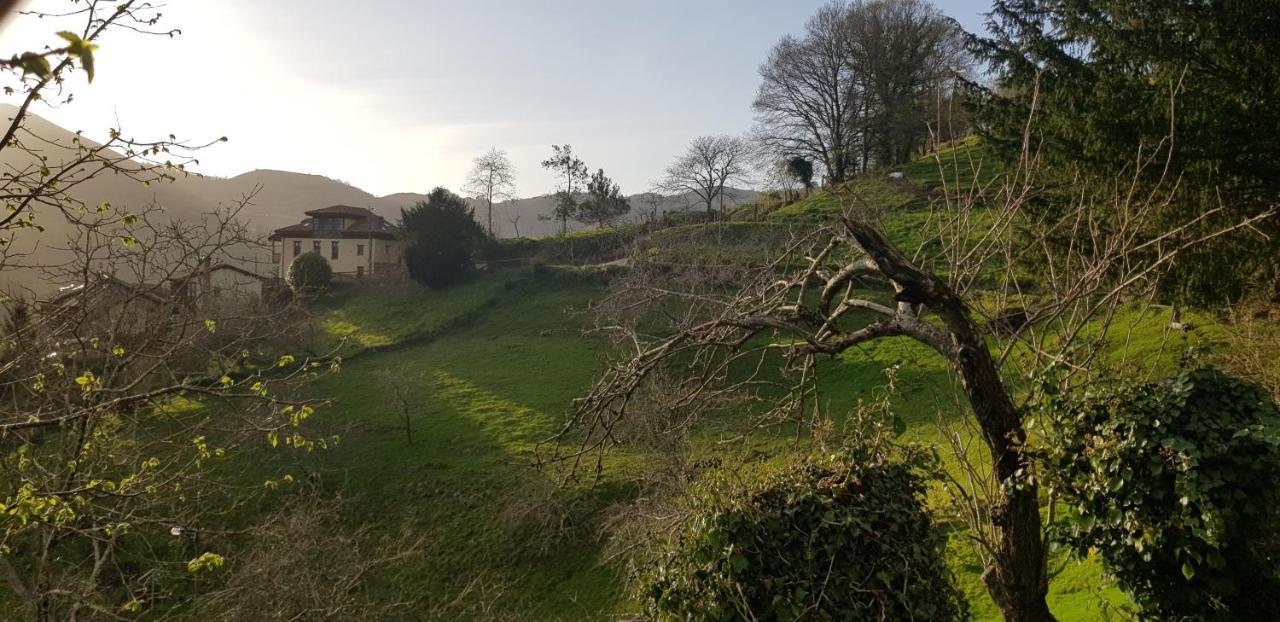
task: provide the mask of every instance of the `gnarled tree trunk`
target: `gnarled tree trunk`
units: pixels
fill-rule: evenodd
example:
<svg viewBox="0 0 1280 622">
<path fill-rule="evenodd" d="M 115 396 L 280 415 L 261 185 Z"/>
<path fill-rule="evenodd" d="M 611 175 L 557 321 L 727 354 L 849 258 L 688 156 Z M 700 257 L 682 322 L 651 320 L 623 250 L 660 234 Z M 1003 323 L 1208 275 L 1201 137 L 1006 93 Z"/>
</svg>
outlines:
<svg viewBox="0 0 1280 622">
<path fill-rule="evenodd" d="M 924 305 L 937 314 L 946 328 L 945 340 L 929 334 L 906 333 L 938 350 L 962 377 L 964 390 L 991 456 L 994 477 L 999 485 L 990 512 L 994 537 L 993 563 L 982 575 L 989 592 L 1007 622 L 1043 622 L 1055 620 L 1045 601 L 1048 589 L 1047 564 L 1038 499 L 1038 487 L 1024 475 L 1031 472 L 1023 449 L 1026 438 L 1022 414 L 1011 400 L 991 354 L 966 305 L 942 279 L 915 268 L 877 229 L 860 222 L 848 220 L 845 225 L 860 247 L 870 255 L 878 272 L 894 283 L 900 305 Z"/>
</svg>

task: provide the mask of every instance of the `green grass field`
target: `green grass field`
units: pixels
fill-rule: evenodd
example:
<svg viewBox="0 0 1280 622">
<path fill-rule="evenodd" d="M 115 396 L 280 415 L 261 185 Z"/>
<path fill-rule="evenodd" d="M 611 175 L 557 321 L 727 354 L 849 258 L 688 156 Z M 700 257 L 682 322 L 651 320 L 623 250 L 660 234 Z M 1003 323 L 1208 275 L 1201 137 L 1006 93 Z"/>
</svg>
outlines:
<svg viewBox="0 0 1280 622">
<path fill-rule="evenodd" d="M 402 583 L 381 585 L 387 590 L 415 589 L 425 609 L 449 602 L 475 582 L 490 586 L 492 594 L 471 593 L 516 618 L 538 620 L 592 620 L 636 609 L 626 596 L 621 566 L 604 561 L 596 527 L 601 510 L 636 493 L 626 482 L 639 463 L 619 454 L 611 458 L 603 481 L 593 488 L 577 487 L 555 495 L 558 505 L 539 506 L 552 484 L 531 467 L 536 443 L 556 431 L 575 397 L 584 394 L 604 358 L 605 344 L 582 334 L 589 321 L 579 312 L 604 290 L 580 282 L 512 273 L 485 276 L 449 291 L 369 289 L 345 294 L 326 304 L 322 324 L 360 353 L 312 389 L 334 401 L 314 420 L 321 431 L 342 435 L 339 446 L 308 455 L 279 453 L 280 469 L 318 479 L 353 499 L 346 519 L 353 525 L 372 524 L 387 530 L 406 528 L 424 537 L 425 553 L 400 567 Z M 823 363 L 820 368 L 821 400 L 834 416 L 849 410 L 884 386 L 884 368 L 899 365 L 894 411 L 909 424 L 903 439 L 941 444 L 940 422 L 959 422 L 953 379 L 938 358 L 910 340 L 896 339 L 872 344 Z M 1050 604 L 1061 620 L 1092 620 L 1125 598 L 1103 579 L 1098 564 L 1057 557 Z M 961 530 L 953 532 L 952 564 L 979 620 L 997 619 L 979 579 L 977 561 Z M 1176 349 L 1153 323 L 1141 322 L 1129 338 L 1131 354 L 1144 349 L 1155 357 Z M 410 386 L 412 443 L 408 441 L 389 382 Z M 790 448 L 789 430 L 754 440 L 759 448 Z M 547 523 L 566 516 L 568 536 L 557 538 Z"/>
<path fill-rule="evenodd" d="M 626 594 L 623 565 L 606 559 L 599 521 L 607 508 L 637 495 L 634 479 L 653 457 L 634 453 L 610 454 L 600 483 L 556 488 L 549 475 L 532 468 L 540 441 L 555 433 L 606 361 L 608 344 L 583 332 L 592 324 L 583 311 L 604 292 L 603 286 L 567 273 L 529 271 L 488 274 L 442 293 L 411 286 L 341 289 L 317 305 L 322 344 L 341 345 L 345 361 L 340 372 L 320 379 L 310 391 L 333 402 L 313 420 L 317 433 L 341 435 L 340 445 L 310 454 L 276 452 L 262 462 L 264 470 L 310 478 L 351 499 L 343 518 L 350 526 L 373 525 L 375 534 L 406 529 L 423 538 L 423 552 L 372 578 L 374 592 L 414 595 L 414 616 L 504 618 L 527 620 L 596 620 L 638 609 Z M 956 460 L 946 447 L 944 426 L 970 439 L 956 381 L 939 357 L 914 341 L 901 338 L 870 343 L 818 364 L 819 403 L 837 424 L 862 401 L 872 401 L 885 389 L 887 368 L 897 368 L 891 409 L 908 425 L 901 439 L 938 446 L 946 468 L 956 470 Z M 780 237 L 838 215 L 838 200 L 822 192 L 771 214 L 766 222 L 677 226 L 638 240 L 635 248 L 655 261 L 702 264 L 768 260 Z M 1132 304 L 1114 322 L 1102 363 L 1122 370 L 1142 359 L 1145 367 L 1170 370 L 1186 347 L 1222 337 L 1212 318 L 1190 318 L 1204 327 L 1192 337 L 1168 331 L 1163 313 Z M 881 208 L 887 234 L 904 247 L 927 246 L 927 210 L 920 201 L 943 179 L 936 162 L 909 165 L 906 182 L 856 182 Z M 1053 558 L 1050 606 L 1061 621 L 1096 620 L 1128 602 L 1092 560 L 1079 561 L 1060 553 Z M 999 619 L 981 583 L 979 563 L 962 526 L 945 512 L 944 494 L 938 487 L 930 497 L 951 537 L 949 560 L 978 620 Z M 741 430 L 747 415 L 710 422 L 693 434 L 697 452 L 716 453 L 719 441 Z M 753 453 L 780 454 L 797 450 L 793 429 L 757 432 L 748 442 Z M 980 146 L 963 143 L 942 154 L 955 163 L 982 158 Z M 412 442 L 397 403 L 398 387 L 406 387 Z M 468 603 L 484 602 L 485 616 L 454 602 L 462 595 Z"/>
</svg>

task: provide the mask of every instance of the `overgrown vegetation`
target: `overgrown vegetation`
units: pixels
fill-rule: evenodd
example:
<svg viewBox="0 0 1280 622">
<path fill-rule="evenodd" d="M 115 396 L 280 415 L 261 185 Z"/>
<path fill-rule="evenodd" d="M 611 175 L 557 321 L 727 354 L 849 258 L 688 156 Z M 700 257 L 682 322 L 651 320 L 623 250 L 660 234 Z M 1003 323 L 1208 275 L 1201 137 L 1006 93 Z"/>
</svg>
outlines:
<svg viewBox="0 0 1280 622">
<path fill-rule="evenodd" d="M 919 454 L 893 458 L 874 448 L 864 447 L 815 457 L 807 465 L 763 468 L 765 474 L 752 474 L 750 466 L 711 474 L 697 488 L 689 515 L 669 538 L 671 547 L 642 569 L 640 595 L 659 620 L 798 619 L 967 620 L 967 608 L 944 561 L 945 535 L 935 525 L 923 502 L 925 486 L 921 471 L 927 464 Z"/>
<path fill-rule="evenodd" d="M 1182 372 L 1159 382 L 1094 391 L 1084 396 L 1056 399 L 1045 405 L 1052 423 L 1043 474 L 1062 495 L 1071 515 L 1059 528 L 1064 541 L 1083 555 L 1098 554 L 1106 568 L 1137 601 L 1146 620 L 1276 619 L 1280 614 L 1280 603 L 1257 595 L 1280 590 L 1277 557 L 1280 553 L 1280 409 L 1264 389 L 1232 378 L 1214 368 Z"/>
</svg>

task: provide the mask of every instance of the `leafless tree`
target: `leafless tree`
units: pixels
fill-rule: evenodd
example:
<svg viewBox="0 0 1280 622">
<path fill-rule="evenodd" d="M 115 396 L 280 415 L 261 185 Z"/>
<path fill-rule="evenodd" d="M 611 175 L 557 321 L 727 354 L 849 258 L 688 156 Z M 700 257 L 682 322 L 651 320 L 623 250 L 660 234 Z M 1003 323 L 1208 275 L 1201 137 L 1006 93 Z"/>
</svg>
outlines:
<svg viewBox="0 0 1280 622">
<path fill-rule="evenodd" d="M 864 98 L 853 122 L 860 125 L 861 165 L 864 171 L 871 161 L 884 165 L 907 161 L 923 149 L 929 136 L 928 128 L 942 108 L 941 102 L 951 98 L 958 76 L 968 75 L 972 61 L 963 46 L 963 31 L 957 23 L 926 0 L 859 0 L 848 6 L 845 43 L 852 76 Z"/>
<path fill-rule="evenodd" d="M 3 579 L 20 598 L 18 606 L 36 619 L 98 618 L 103 612 L 140 611 L 160 604 L 153 593 L 158 585 L 184 580 L 220 563 L 218 551 L 160 545 L 217 528 L 220 518 L 256 496 L 253 491 L 234 491 L 228 476 L 237 470 L 236 458 L 245 446 L 281 445 L 300 449 L 326 446 L 327 440 L 306 437 L 300 424 L 313 414 L 316 401 L 295 397 L 300 386 L 330 365 L 289 352 L 307 315 L 286 301 L 214 300 L 220 292 L 186 288 L 187 276 L 234 249 L 255 243 L 237 218 L 248 203 L 247 199 L 194 223 L 162 221 L 157 209 L 131 213 L 115 209 L 81 215 L 67 244 L 69 263 L 36 267 L 64 289 L 34 303 L 20 331 L 4 335 L 0 371 L 0 446 L 18 461 L 7 461 L 0 475 L 10 510 L 0 522 L 0 536 L 10 553 L 1 558 Z M 194 572 L 176 572 L 177 565 L 189 562 Z"/>
<path fill-rule="evenodd" d="M 514 233 L 514 237 L 520 238 L 521 236 L 518 225 L 522 215 L 518 208 L 518 203 L 514 200 L 507 201 L 505 212 L 507 220 L 511 225 Z"/>
<path fill-rule="evenodd" d="M 379 375 L 384 392 L 389 398 L 392 409 L 399 417 L 403 426 L 407 445 L 413 445 L 413 431 L 412 426 L 415 403 L 413 393 L 418 380 L 400 370 L 393 369 L 383 371 Z"/>
<path fill-rule="evenodd" d="M 940 250 L 903 253 L 874 224 L 879 215 L 847 189 L 842 196 L 846 212 L 839 224 L 797 233 L 764 266 L 645 265 L 642 261 L 601 306 L 600 332 L 614 336 L 621 354 L 578 405 L 548 459 L 579 465 L 584 458 L 600 454 L 619 441 L 616 431 L 652 378 L 682 369 L 692 390 L 676 405 L 689 426 L 721 395 L 753 391 L 762 381 L 762 370 L 779 369 L 789 390 L 751 426 L 815 423 L 807 414 L 817 410 L 817 358 L 854 352 L 871 341 L 901 336 L 920 342 L 949 365 L 972 418 L 973 434 L 948 435 L 963 469 L 947 482 L 984 563 L 983 581 L 1007 621 L 1052 621 L 1045 599 L 1049 580 L 1043 510 L 1053 519 L 1053 498 L 1042 499 L 1034 465 L 1026 452 L 1027 426 L 1038 391 L 1015 394 L 1008 379 L 1034 377 L 1063 391 L 1080 386 L 1106 373 L 1097 360 L 1112 333 L 1124 333 L 1126 326 L 1112 324 L 1123 305 L 1151 299 L 1157 279 L 1181 252 L 1214 237 L 1250 227 L 1275 211 L 1239 222 L 1205 235 L 1183 236 L 1214 214 L 1199 214 L 1171 230 L 1150 235 L 1141 224 L 1170 200 L 1176 181 L 1153 193 L 1135 191 L 1139 172 L 1127 171 L 1110 188 L 1090 187 L 1061 219 L 1050 221 L 1029 207 L 1038 193 L 1038 159 L 1028 143 L 1022 159 L 1000 183 L 975 181 L 970 188 L 942 188 L 923 239 L 937 240 Z M 1045 266 L 1034 289 L 1026 287 L 1024 265 Z M 1135 161 L 1134 169 L 1162 165 L 1146 154 Z M 982 457 L 969 450 L 968 438 L 975 438 L 987 449 Z M 962 163 L 938 159 L 939 168 L 954 172 Z M 1009 309 L 1022 308 L 1022 321 L 1009 321 Z M 1127 357 L 1124 364 L 1133 369 L 1150 362 Z"/>
<path fill-rule="evenodd" d="M 665 176 L 658 186 L 664 193 L 675 195 L 691 194 L 704 205 L 709 219 L 714 215 L 717 201 L 723 209 L 724 195 L 729 184 L 746 182 L 749 176 L 751 151 L 748 143 L 741 138 L 730 136 L 703 136 L 694 139 L 685 152 L 666 168 Z"/>
<path fill-rule="evenodd" d="M 970 73 L 972 61 L 962 46 L 963 29 L 926 0 L 837 0 L 821 8 L 810 21 L 802 37 L 783 37 L 760 70 L 762 81 L 754 105 L 758 117 L 757 138 L 773 158 L 802 156 L 822 165 L 827 184 L 841 183 L 851 174 L 872 166 L 901 163 L 926 148 L 926 141 L 938 133 L 949 139 L 955 121 L 964 117 L 953 115 L 958 79 Z"/>
<path fill-rule="evenodd" d="M 159 27 L 159 5 L 131 0 L 81 0 L 39 15 L 49 22 L 52 44 L 41 50 L 4 53 L 0 73 L 20 103 L 0 131 L 0 154 L 9 164 L 0 174 L 0 200 L 8 207 L 0 220 L 0 270 L 43 274 L 45 282 L 63 285 L 58 292 L 27 292 L 19 316 L 0 337 L 0 493 L 5 502 L 0 517 L 0 579 L 7 586 L 9 616 L 32 619 L 119 619 L 159 608 L 169 589 L 194 579 L 223 560 L 203 536 L 224 516 L 259 494 L 227 485 L 239 448 L 254 444 L 310 449 L 327 443 L 303 432 L 318 403 L 296 396 L 300 386 L 330 366 L 287 349 L 306 315 L 285 300 L 212 305 L 218 292 L 186 285 L 203 266 L 264 248 L 240 220 L 252 196 L 189 222 L 167 219 L 162 206 L 88 205 L 74 195 L 90 179 L 108 174 L 144 183 L 162 183 L 181 175 L 197 147 L 171 137 L 157 141 L 133 140 L 117 127 L 99 144 L 77 135 L 68 141 L 42 135 L 32 118 L 39 103 L 64 104 L 71 100 L 69 74 L 78 67 L 92 80 L 97 42 L 111 31 L 171 35 L 176 32 Z M 59 248 L 58 259 L 40 258 L 21 249 L 36 246 Z"/>
<path fill-rule="evenodd" d="M 639 199 L 641 203 L 645 205 L 644 217 L 650 225 L 656 222 L 660 215 L 661 207 L 664 201 L 664 197 L 658 191 L 652 191 L 642 194 Z M 655 190 L 659 189 L 655 184 Z"/>
<path fill-rule="evenodd" d="M 486 207 L 488 233 L 491 238 L 495 237 L 493 222 L 493 210 L 495 203 L 515 199 L 515 170 L 506 152 L 493 147 L 484 154 L 475 158 L 463 189 L 479 200 L 484 202 Z"/>
<path fill-rule="evenodd" d="M 843 2 L 837 1 L 822 7 L 809 21 L 801 38 L 786 35 L 777 43 L 759 71 L 762 81 L 753 104 L 758 120 L 757 139 L 775 153 L 784 156 L 800 155 L 822 164 L 827 184 L 842 183 L 855 167 L 854 155 L 858 137 L 851 133 L 858 127 L 849 121 L 862 104 L 862 93 L 858 91 L 848 60 L 846 38 L 847 9 Z"/>
</svg>

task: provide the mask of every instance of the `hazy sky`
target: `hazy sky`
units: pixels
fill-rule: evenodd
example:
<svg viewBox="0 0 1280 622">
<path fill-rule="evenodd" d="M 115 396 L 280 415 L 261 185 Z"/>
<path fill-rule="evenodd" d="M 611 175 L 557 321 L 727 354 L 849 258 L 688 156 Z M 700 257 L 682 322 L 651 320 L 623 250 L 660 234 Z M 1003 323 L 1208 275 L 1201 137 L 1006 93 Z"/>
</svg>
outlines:
<svg viewBox="0 0 1280 622">
<path fill-rule="evenodd" d="M 416 0 L 169 0 L 162 23 L 184 31 L 174 40 L 121 32 L 102 41 L 93 85 L 74 84 L 76 99 L 71 105 L 37 111 L 60 125 L 99 137 L 118 119 L 130 136 L 205 139 L 226 135 L 231 140 L 201 153 L 199 171 L 226 177 L 261 167 L 315 173 L 345 180 L 378 195 L 404 191 L 425 192 L 438 184 L 458 190 L 474 156 L 493 146 L 508 150 L 518 169 L 518 191 L 523 196 L 549 193 L 555 181 L 539 167 L 553 143 L 570 143 L 591 168 L 603 167 L 629 193 L 645 191 L 669 160 L 697 134 L 741 133 L 753 125 L 750 104 L 758 84 L 757 68 L 779 36 L 796 31 L 824 0 Z M 0 32 L 0 55 L 56 42 L 53 23 L 11 18 Z M 942 0 L 935 3 L 971 30 L 979 27 L 990 0 Z"/>
</svg>

